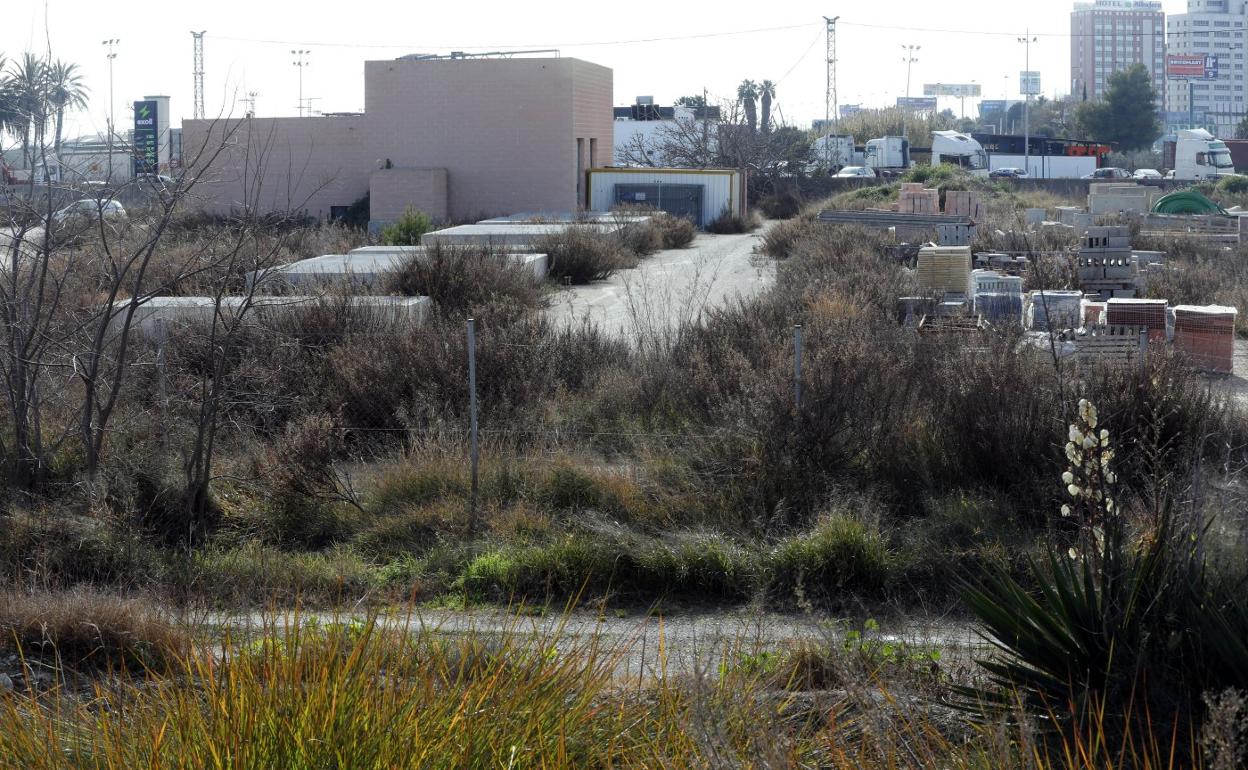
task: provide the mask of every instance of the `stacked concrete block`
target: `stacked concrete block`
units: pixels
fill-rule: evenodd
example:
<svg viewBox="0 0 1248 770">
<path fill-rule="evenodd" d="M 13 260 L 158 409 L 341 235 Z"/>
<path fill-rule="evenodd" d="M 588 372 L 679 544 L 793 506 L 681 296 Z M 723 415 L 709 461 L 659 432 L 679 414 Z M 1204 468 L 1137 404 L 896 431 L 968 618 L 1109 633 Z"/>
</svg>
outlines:
<svg viewBox="0 0 1248 770">
<path fill-rule="evenodd" d="M 917 276 L 918 284 L 925 294 L 942 297 L 946 294 L 966 295 L 970 284 L 971 254 L 969 247 L 925 247 L 920 249 L 917 261 Z"/>
<path fill-rule="evenodd" d="M 1041 290 L 1032 292 L 1028 295 L 1026 314 L 1026 326 L 1034 331 L 1051 332 L 1060 332 L 1070 329 L 1080 328 L 1082 324 L 1082 307 L 1083 295 L 1081 291 L 1059 290 Z"/>
<path fill-rule="evenodd" d="M 1088 212 L 1094 216 L 1121 213 L 1148 213 L 1159 196 L 1159 189 L 1132 183 L 1091 184 L 1088 202 Z"/>
<path fill-rule="evenodd" d="M 974 270 L 971 275 L 970 295 L 973 301 L 973 311 L 987 320 L 997 323 L 1008 321 L 1017 323 L 1021 321 L 1024 307 L 1023 280 L 1021 276 L 1005 275 L 992 270 Z"/>
<path fill-rule="evenodd" d="M 1130 232 L 1128 227 L 1091 227 L 1085 235 L 1080 251 L 1078 264 L 1081 290 L 1100 299 L 1107 300 L 1111 298 L 1131 298 L 1136 296 L 1138 271 L 1133 260 L 1130 245 Z"/>
<path fill-rule="evenodd" d="M 975 226 L 971 224 L 941 224 L 937 225 L 938 246 L 955 247 L 969 246 L 975 234 Z"/>
<path fill-rule="evenodd" d="M 963 216 L 968 217 L 977 222 L 984 220 L 986 213 L 986 207 L 979 193 L 968 191 L 948 191 L 945 196 L 944 213 L 950 216 Z"/>
<path fill-rule="evenodd" d="M 1027 225 L 1032 227 L 1037 226 L 1046 221 L 1047 215 L 1047 210 L 1040 208 L 1028 208 L 1024 210 L 1024 220 Z"/>
<path fill-rule="evenodd" d="M 908 214 L 941 214 L 939 190 L 932 188 L 924 188 L 920 183 L 902 183 L 900 191 L 898 209 L 899 213 Z"/>
</svg>

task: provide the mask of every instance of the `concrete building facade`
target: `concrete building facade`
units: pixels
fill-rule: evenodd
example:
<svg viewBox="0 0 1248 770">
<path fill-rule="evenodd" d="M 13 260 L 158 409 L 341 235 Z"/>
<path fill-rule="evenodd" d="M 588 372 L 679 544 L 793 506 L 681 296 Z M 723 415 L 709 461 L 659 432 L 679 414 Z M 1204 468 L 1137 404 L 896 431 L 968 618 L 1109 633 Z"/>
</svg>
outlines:
<svg viewBox="0 0 1248 770">
<path fill-rule="evenodd" d="M 1162 107 L 1165 90 L 1165 17 L 1161 2 L 1150 0 L 1097 0 L 1076 3 L 1071 14 L 1071 93 L 1076 99 L 1102 99 L 1108 89 L 1110 77 L 1116 73 L 1142 63 L 1150 72 L 1158 96 L 1158 109 Z"/>
<path fill-rule="evenodd" d="M 613 135 L 611 69 L 573 58 L 447 59 L 403 59 L 365 62 L 365 110 L 363 114 L 184 122 L 184 162 L 188 168 L 201 167 L 196 192 L 210 210 L 222 211 L 250 206 L 261 212 L 303 212 L 316 217 L 332 217 L 368 193 L 373 223 L 393 221 L 409 204 L 439 219 L 463 219 L 525 211 L 572 212 L 586 203 L 585 170 L 610 161 Z"/>
<path fill-rule="evenodd" d="M 1187 13 L 1170 15 L 1167 20 L 1167 44 L 1169 54 L 1190 57 L 1217 57 L 1217 77 L 1185 79 L 1171 76 L 1167 79 L 1166 102 L 1169 128 L 1204 127 L 1221 137 L 1233 137 L 1235 127 L 1245 116 L 1246 85 L 1245 66 L 1246 3 L 1242 0 L 1188 0 Z"/>
</svg>

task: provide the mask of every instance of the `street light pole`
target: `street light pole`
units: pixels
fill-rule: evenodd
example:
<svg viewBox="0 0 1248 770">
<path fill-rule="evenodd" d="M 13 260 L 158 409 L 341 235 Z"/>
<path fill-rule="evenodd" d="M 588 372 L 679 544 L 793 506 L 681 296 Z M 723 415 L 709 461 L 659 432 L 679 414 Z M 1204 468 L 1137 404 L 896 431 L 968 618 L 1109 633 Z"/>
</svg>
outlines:
<svg viewBox="0 0 1248 770">
<path fill-rule="evenodd" d="M 111 138 L 115 127 L 114 118 L 114 61 L 117 55 L 115 48 L 119 43 L 120 39 L 108 39 L 101 42 L 109 49 L 106 55 L 109 66 L 109 107 L 108 130 L 111 145 Z"/>
<path fill-rule="evenodd" d="M 109 107 L 107 125 L 107 144 L 108 160 L 106 165 L 108 181 L 112 183 L 113 167 L 113 145 L 115 129 L 114 114 L 114 61 L 117 55 L 115 48 L 121 40 L 114 38 L 101 41 L 108 49 L 106 56 L 109 66 Z"/>
<path fill-rule="evenodd" d="M 1030 44 L 1038 41 L 1038 37 L 1032 37 L 1028 29 L 1026 35 L 1017 41 L 1025 45 L 1025 75 L 1021 84 L 1024 90 L 1024 170 L 1029 176 L 1031 173 L 1029 162 L 1030 153 L 1029 130 L 1029 108 L 1032 88 L 1030 82 Z"/>
<path fill-rule="evenodd" d="M 299 98 L 298 108 L 300 117 L 303 117 L 304 104 L 303 95 L 303 69 L 310 64 L 307 58 L 311 50 L 303 49 L 292 50 L 291 54 L 294 58 L 293 64 L 298 68 Z"/>
<path fill-rule="evenodd" d="M 906 53 L 902 60 L 907 64 L 906 89 L 905 93 L 907 105 L 902 111 L 903 121 L 903 135 L 908 137 L 907 126 L 907 118 L 909 106 L 912 64 L 919 60 L 914 54 L 920 50 L 921 46 L 904 44 L 901 46 Z"/>
</svg>

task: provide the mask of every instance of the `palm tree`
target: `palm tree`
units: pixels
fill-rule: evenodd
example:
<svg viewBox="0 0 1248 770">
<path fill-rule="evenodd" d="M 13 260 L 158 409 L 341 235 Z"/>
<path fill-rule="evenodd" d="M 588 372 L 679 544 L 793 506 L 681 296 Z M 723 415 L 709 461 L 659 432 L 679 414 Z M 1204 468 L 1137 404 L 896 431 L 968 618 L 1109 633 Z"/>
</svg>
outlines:
<svg viewBox="0 0 1248 770">
<path fill-rule="evenodd" d="M 37 145 L 41 144 L 47 120 L 46 107 L 46 63 L 33 53 L 28 52 L 10 67 L 8 80 L 13 93 L 12 99 L 15 109 L 15 132 L 20 135 L 23 151 L 23 168 L 32 167 L 31 148 L 32 142 Z"/>
<path fill-rule="evenodd" d="M 760 125 L 762 133 L 769 133 L 771 127 L 770 118 L 772 101 L 775 97 L 776 87 L 772 81 L 764 79 L 759 88 L 761 96 L 761 118 Z"/>
<path fill-rule="evenodd" d="M 8 73 L 8 59 L 0 53 L 0 140 L 6 131 L 16 131 L 20 122 L 18 118 L 15 89 Z"/>
<path fill-rule="evenodd" d="M 64 115 L 67 110 L 82 109 L 88 106 L 88 97 L 89 89 L 84 83 L 77 64 L 68 63 L 58 59 L 48 69 L 48 102 L 54 113 L 54 154 L 59 163 Z"/>
<path fill-rule="evenodd" d="M 756 101 L 758 94 L 758 90 L 757 85 L 752 81 L 747 79 L 742 81 L 738 88 L 738 98 L 742 102 L 745 113 L 747 125 L 751 134 L 756 131 L 757 124 Z"/>
</svg>

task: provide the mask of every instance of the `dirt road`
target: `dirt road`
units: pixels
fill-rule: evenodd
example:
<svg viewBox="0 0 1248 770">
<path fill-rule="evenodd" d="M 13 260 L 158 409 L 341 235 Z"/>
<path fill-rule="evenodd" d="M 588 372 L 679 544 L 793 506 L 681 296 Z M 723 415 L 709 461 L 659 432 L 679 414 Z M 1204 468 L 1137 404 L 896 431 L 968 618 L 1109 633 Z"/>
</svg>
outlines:
<svg viewBox="0 0 1248 770">
<path fill-rule="evenodd" d="M 618 272 L 609 279 L 588 285 L 568 288 L 557 293 L 547 311 L 549 317 L 560 323 L 577 324 L 588 321 L 609 333 L 631 340 L 660 338 L 686 323 L 696 321 L 705 309 L 724 305 L 739 297 L 752 297 L 774 284 L 774 263 L 753 253 L 769 223 L 754 233 L 741 235 L 716 235 L 700 233 L 689 248 L 661 251 L 643 260 L 637 268 Z"/>
</svg>

